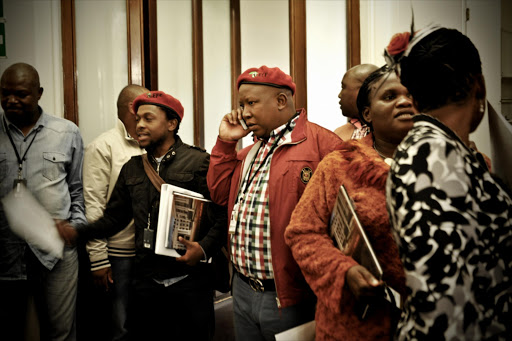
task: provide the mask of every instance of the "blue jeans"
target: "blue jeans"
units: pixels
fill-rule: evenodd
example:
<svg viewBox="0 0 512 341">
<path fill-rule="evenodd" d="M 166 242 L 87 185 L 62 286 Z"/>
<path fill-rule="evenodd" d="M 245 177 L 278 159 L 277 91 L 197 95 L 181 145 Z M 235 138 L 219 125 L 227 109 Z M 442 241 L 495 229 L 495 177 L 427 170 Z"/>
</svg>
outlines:
<svg viewBox="0 0 512 341">
<path fill-rule="evenodd" d="M 277 305 L 277 296 L 275 291 L 259 292 L 254 291 L 247 283 L 240 279 L 238 273 L 235 273 L 233 281 L 233 303 L 234 315 L 235 335 L 237 340 L 251 341 L 267 340 L 265 341 L 275 340 L 275 334 L 279 333 L 299 325 L 313 320 L 315 315 L 315 302 L 303 303 L 288 307 L 279 309 Z"/>
<path fill-rule="evenodd" d="M 109 256 L 114 284 L 113 283 L 112 302 L 112 340 L 116 341 L 124 339 L 127 334 L 127 330 L 125 326 L 127 316 L 129 301 L 130 289 L 130 285 L 132 277 L 132 268 L 134 260 L 134 257 L 119 257 Z"/>
<path fill-rule="evenodd" d="M 39 319 L 41 335 L 41 340 L 64 341 L 69 341 L 76 340 L 76 327 L 75 323 L 78 274 L 78 258 L 76 248 L 65 247 L 63 259 L 59 260 L 51 271 L 47 270 L 30 251 L 28 251 L 27 260 L 27 273 L 29 282 L 33 285 L 35 301 Z"/>
</svg>

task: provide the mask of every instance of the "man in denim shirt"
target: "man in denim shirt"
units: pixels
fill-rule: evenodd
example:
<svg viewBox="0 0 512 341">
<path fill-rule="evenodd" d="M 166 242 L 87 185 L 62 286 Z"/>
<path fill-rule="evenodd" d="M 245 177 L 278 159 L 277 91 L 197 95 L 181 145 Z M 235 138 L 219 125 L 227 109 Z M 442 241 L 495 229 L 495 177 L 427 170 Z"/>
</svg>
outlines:
<svg viewBox="0 0 512 341">
<path fill-rule="evenodd" d="M 83 143 L 77 126 L 66 120 L 49 115 L 37 104 L 44 90 L 40 86 L 38 73 L 32 66 L 22 63 L 12 65 L 4 71 L 0 81 L 0 98 L 4 113 L 0 113 L 0 199 L 8 194 L 17 182 L 26 183 L 28 189 L 54 219 L 69 221 L 73 225 L 85 223 L 84 206 L 82 190 L 82 179 Z M 6 340 L 21 340 L 26 328 L 25 324 L 27 301 L 30 296 L 34 296 L 39 319 L 42 340 L 76 340 L 76 334 L 74 321 L 77 289 L 78 265 L 76 249 L 65 247 L 64 257 L 60 260 L 41 251 L 14 235 L 10 229 L 2 206 L 0 203 L 0 320 L 3 326 L 0 331 Z"/>
</svg>

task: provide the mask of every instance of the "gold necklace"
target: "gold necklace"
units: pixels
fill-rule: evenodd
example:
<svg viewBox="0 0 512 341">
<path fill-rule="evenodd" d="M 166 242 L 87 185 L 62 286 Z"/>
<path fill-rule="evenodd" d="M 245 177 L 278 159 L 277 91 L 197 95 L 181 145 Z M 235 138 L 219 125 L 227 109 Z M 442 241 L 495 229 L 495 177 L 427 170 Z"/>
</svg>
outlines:
<svg viewBox="0 0 512 341">
<path fill-rule="evenodd" d="M 373 141 L 373 147 L 374 149 L 383 160 L 384 162 L 390 166 L 391 166 L 393 159 L 388 157 L 387 157 L 379 151 L 376 147 L 375 141 Z"/>
</svg>

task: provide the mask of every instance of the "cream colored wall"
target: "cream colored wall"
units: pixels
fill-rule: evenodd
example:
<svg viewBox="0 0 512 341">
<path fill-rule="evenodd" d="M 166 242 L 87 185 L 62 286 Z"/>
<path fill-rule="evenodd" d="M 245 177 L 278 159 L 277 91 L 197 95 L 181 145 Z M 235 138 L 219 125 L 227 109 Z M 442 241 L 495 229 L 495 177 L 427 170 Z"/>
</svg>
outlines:
<svg viewBox="0 0 512 341">
<path fill-rule="evenodd" d="M 278 67 L 286 73 L 290 73 L 289 36 L 289 25 L 288 0 L 276 0 L 272 1 L 264 0 L 240 0 L 241 62 L 241 66 L 242 72 L 249 68 L 265 65 L 269 67 Z M 252 143 L 251 133 L 250 135 L 242 139 L 242 145 L 246 146 Z"/>
<path fill-rule="evenodd" d="M 18 62 L 25 62 L 35 67 L 39 72 L 41 85 L 44 89 L 43 95 L 39 103 L 45 111 L 59 117 L 63 117 L 64 112 L 62 82 L 62 57 L 60 17 L 60 0 L 49 1 L 41 0 L 3 0 L 5 24 L 5 41 L 7 58 L 0 60 L 0 75 L 9 66 Z"/>
<path fill-rule="evenodd" d="M 179 1 L 157 0 L 157 35 L 158 57 L 158 76 L 159 90 L 166 92 L 177 98 L 182 104 L 184 108 L 184 118 L 180 125 L 179 135 L 185 143 L 193 144 L 193 84 L 192 61 L 192 5 L 191 1 Z"/>
<path fill-rule="evenodd" d="M 231 108 L 230 43 L 230 22 L 229 16 L 230 0 L 203 0 L 203 57 L 204 83 L 204 126 L 205 146 L 208 152 L 211 152 L 211 148 L 215 145 L 218 134 L 219 123 L 224 115 L 229 112 Z"/>
<path fill-rule="evenodd" d="M 500 76 L 500 17 L 500 0 L 452 0 L 448 1 L 432 0 L 414 0 L 410 1 L 392 0 L 360 0 L 361 22 L 361 56 L 362 62 L 368 62 L 380 65 L 384 65 L 383 52 L 393 34 L 399 32 L 410 31 L 411 15 L 411 3 L 414 10 L 415 30 L 422 28 L 431 23 L 437 23 L 443 26 L 456 29 L 467 35 L 479 50 L 489 100 L 497 111 L 500 111 L 499 95 L 501 91 Z M 487 113 L 482 122 L 475 133 L 470 136 L 481 151 L 491 156 L 490 135 Z M 470 9 L 470 20 L 466 22 L 466 7 Z"/>
<path fill-rule="evenodd" d="M 340 108 L 338 95 L 341 89 L 341 80 L 347 68 L 347 44 L 346 39 L 347 33 L 346 24 L 346 1 L 316 0 L 306 0 L 307 72 L 307 84 L 308 116 L 309 120 L 332 130 L 347 122 L 346 118 L 342 116 Z"/>
<path fill-rule="evenodd" d="M 113 128 L 117 120 L 117 109 L 116 104 L 119 93 L 128 83 L 126 16 L 126 2 L 117 0 L 75 0 L 75 16 L 77 80 L 77 94 L 80 130 L 85 144 L 86 145 L 103 132 Z"/>
</svg>

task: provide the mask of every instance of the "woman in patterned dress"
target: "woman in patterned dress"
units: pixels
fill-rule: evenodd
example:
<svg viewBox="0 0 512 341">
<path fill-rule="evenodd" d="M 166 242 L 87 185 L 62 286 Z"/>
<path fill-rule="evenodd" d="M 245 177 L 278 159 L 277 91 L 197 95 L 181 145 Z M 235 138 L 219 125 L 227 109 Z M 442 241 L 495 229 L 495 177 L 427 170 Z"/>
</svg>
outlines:
<svg viewBox="0 0 512 341">
<path fill-rule="evenodd" d="M 285 233 L 285 239 L 311 288 L 317 297 L 316 316 L 316 340 L 387 340 L 392 337 L 395 325 L 392 317 L 397 309 L 383 298 L 383 282 L 401 294 L 405 295 L 405 279 L 397 248 L 392 236 L 385 201 L 385 185 L 393 152 L 412 126 L 412 116 L 417 113 L 408 91 L 400 82 L 396 75 L 386 68 L 381 68 L 370 75 L 364 82 L 359 92 L 357 104 L 362 118 L 372 128 L 372 132 L 360 140 L 351 140 L 344 142 L 339 150 L 330 153 L 321 161 L 296 208 Z M 329 233 L 329 220 L 341 185 L 343 185 L 354 202 L 356 211 L 383 269 L 382 281 L 375 278 L 371 273 L 352 258 L 344 254 L 334 245 Z M 358 312 L 367 302 L 370 309 L 363 320 Z"/>
<path fill-rule="evenodd" d="M 400 255 L 405 269 L 408 293 L 397 333 L 398 340 L 511 340 L 512 313 L 512 201 L 505 187 L 490 173 L 481 155 L 470 148 L 469 134 L 477 128 L 485 112 L 486 90 L 478 51 L 468 38 L 456 30 L 431 26 L 413 34 L 395 35 L 386 52 L 391 64 L 396 66 L 403 84 L 409 89 L 421 114 L 414 117 L 414 126 L 398 148 L 389 175 L 387 187 L 387 200 L 392 226 L 399 244 Z"/>
</svg>

